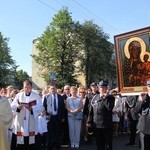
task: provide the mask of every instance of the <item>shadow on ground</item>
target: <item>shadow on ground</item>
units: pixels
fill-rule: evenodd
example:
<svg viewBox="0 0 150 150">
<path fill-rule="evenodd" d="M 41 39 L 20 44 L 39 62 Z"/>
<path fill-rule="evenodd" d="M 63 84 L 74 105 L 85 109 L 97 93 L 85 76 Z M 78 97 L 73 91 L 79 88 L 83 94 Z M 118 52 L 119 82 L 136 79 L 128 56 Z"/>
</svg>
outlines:
<svg viewBox="0 0 150 150">
<path fill-rule="evenodd" d="M 129 146 L 124 145 L 126 144 L 128 140 L 128 136 L 124 134 L 122 135 L 118 135 L 118 137 L 113 137 L 113 150 L 140 150 L 140 148 L 138 146 L 139 142 L 138 141 L 138 134 L 137 136 L 135 145 Z M 80 150 L 96 150 L 96 145 L 94 140 L 91 144 L 87 144 L 81 143 L 80 148 Z M 70 150 L 69 148 L 67 149 L 62 149 L 65 150 Z"/>
</svg>

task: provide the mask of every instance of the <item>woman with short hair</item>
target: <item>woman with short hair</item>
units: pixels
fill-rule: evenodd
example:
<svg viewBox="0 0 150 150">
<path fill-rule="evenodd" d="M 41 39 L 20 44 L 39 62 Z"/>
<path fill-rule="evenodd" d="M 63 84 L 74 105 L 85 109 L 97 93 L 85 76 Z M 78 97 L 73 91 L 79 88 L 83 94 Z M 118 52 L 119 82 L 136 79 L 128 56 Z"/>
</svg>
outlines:
<svg viewBox="0 0 150 150">
<path fill-rule="evenodd" d="M 83 107 L 83 104 L 81 100 L 77 95 L 77 87 L 73 86 L 70 88 L 71 92 L 71 97 L 69 97 L 67 98 L 66 107 L 68 111 L 68 118 L 69 130 L 69 134 L 71 146 L 71 148 L 79 148 L 80 136 L 81 127 L 82 117 L 82 113 L 81 111 Z M 78 114 L 81 114 L 81 116 L 78 116 Z"/>
</svg>

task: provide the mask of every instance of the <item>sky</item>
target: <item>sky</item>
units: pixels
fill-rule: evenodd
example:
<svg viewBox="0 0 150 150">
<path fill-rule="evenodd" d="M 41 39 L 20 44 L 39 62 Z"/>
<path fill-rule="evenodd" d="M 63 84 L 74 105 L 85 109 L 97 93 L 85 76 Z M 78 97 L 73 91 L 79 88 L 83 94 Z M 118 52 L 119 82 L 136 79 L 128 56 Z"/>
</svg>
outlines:
<svg viewBox="0 0 150 150">
<path fill-rule="evenodd" d="M 150 8 L 149 10 L 150 0 L 1 0 L 0 5 L 0 31 L 3 35 L 3 37 L 9 38 L 8 46 L 9 46 L 11 51 L 10 54 L 15 61 L 18 66 L 19 64 L 19 70 L 21 69 L 27 72 L 32 77 L 32 56 L 31 58 L 32 50 L 32 42 L 35 38 L 40 37 L 45 30 L 47 26 L 51 23 L 54 16 L 63 6 L 67 6 L 69 11 L 71 14 L 73 20 L 82 23 L 87 20 L 93 20 L 94 23 L 102 27 L 103 31 L 108 34 L 110 38 L 109 41 L 114 43 L 114 36 L 120 34 L 150 26 Z"/>
</svg>

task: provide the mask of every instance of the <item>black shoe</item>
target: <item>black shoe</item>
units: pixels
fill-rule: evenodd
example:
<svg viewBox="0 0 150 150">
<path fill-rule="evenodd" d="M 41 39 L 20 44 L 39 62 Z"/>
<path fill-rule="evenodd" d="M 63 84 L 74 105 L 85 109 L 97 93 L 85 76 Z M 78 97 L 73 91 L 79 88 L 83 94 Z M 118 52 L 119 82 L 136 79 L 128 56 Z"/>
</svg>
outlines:
<svg viewBox="0 0 150 150">
<path fill-rule="evenodd" d="M 62 148 L 60 146 L 56 146 L 56 149 L 59 150 Z"/>
<path fill-rule="evenodd" d="M 127 146 L 135 145 L 135 143 L 133 142 L 127 142 L 126 145 Z"/>
</svg>

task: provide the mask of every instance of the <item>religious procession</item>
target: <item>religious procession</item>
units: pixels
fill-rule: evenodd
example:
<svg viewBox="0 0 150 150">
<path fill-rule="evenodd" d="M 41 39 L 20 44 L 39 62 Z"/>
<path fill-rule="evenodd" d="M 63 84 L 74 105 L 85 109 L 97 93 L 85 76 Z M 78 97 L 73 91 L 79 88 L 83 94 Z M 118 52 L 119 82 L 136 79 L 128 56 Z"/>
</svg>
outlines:
<svg viewBox="0 0 150 150">
<path fill-rule="evenodd" d="M 0 93 L 0 150 L 41 150 L 64 149 L 80 149 L 80 145 L 89 145 L 94 142 L 98 150 L 112 150 L 113 138 L 119 138 L 120 134 L 124 134 L 129 138 L 124 144 L 128 147 L 135 144 L 135 139 L 138 138 L 138 147 L 142 150 L 150 150 L 150 137 L 149 118 L 150 96 L 149 98 L 150 90 L 150 80 L 147 81 L 147 93 L 142 93 L 138 96 L 123 96 L 118 92 L 118 88 L 110 89 L 108 82 L 103 80 L 97 83 L 91 83 L 89 88 L 66 85 L 59 90 L 55 85 L 50 85 L 41 90 L 34 90 L 32 87 L 32 82 L 28 80 L 23 82 L 23 89 L 19 90 L 11 85 L 5 88 L 1 86 Z"/>
<path fill-rule="evenodd" d="M 0 17 L 1 21 L 0 26 L 0 150 L 150 150 L 150 27 L 149 23 L 150 17 L 149 1 L 131 1 L 133 0 L 120 1 L 76 0 L 18 0 L 12 1 L 3 0 L 0 4 Z"/>
<path fill-rule="evenodd" d="M 129 148 L 134 145 L 137 145 L 136 150 L 150 150 L 150 85 L 149 70 L 143 67 L 145 66 L 149 66 L 148 59 L 146 56 L 150 54 L 144 50 L 147 48 L 142 46 L 146 43 L 142 37 L 135 37 L 138 33 L 145 34 L 145 31 L 149 31 L 149 28 L 143 29 L 115 36 L 115 41 L 117 56 L 116 54 L 118 78 L 118 87 L 112 88 L 108 81 L 102 79 L 98 82 L 91 82 L 88 88 L 82 85 L 73 85 L 67 84 L 60 88 L 54 82 L 42 89 L 43 88 L 37 90 L 33 88 L 33 82 L 30 80 L 25 80 L 22 84 L 22 89 L 18 89 L 12 85 L 8 85 L 7 87 L 0 87 L 0 150 L 51 150 L 55 149 L 74 150 L 84 149 L 84 146 L 89 146 L 94 143 L 96 150 L 118 150 L 114 148 L 114 141 L 119 142 L 121 135 L 127 136 L 124 150 Z M 54 73 L 53 75 L 52 79 L 56 78 Z M 124 44 L 124 48 L 119 46 Z"/>
</svg>

